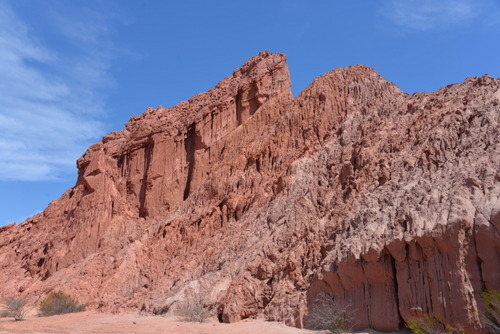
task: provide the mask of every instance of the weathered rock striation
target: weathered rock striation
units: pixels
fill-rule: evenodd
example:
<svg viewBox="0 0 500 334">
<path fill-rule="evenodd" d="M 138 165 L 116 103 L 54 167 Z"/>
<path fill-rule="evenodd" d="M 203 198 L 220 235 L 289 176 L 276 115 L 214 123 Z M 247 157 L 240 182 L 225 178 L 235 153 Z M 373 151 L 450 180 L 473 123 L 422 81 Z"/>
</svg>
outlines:
<svg viewBox="0 0 500 334">
<path fill-rule="evenodd" d="M 414 313 L 439 313 L 445 323 L 461 322 L 470 333 L 482 332 L 478 316 L 483 307 L 480 296 L 483 289 L 500 289 L 500 80 L 485 76 L 449 86 L 432 93 L 406 94 L 368 67 L 360 65 L 336 69 L 318 78 L 296 98 L 291 95 L 289 74 L 284 55 L 261 52 L 212 89 L 170 108 L 149 108 L 143 115 L 132 117 L 124 130 L 110 134 L 94 145 L 77 161 L 78 177 L 76 185 L 52 203 L 43 212 L 18 225 L 0 228 L 0 294 L 19 293 L 37 299 L 55 289 L 62 289 L 94 308 L 116 311 L 134 308 L 161 315 L 176 307 L 177 301 L 200 296 L 205 304 L 217 307 L 219 320 L 229 322 L 256 316 L 283 320 L 300 328 L 309 307 L 319 292 L 328 292 L 353 304 L 358 327 L 388 331 L 397 330 Z"/>
</svg>

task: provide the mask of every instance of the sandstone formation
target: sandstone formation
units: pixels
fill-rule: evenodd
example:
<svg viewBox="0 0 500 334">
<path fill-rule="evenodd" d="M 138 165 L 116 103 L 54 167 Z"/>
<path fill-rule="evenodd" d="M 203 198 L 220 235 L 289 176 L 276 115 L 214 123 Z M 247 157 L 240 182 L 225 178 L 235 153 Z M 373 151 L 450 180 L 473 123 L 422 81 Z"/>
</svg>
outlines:
<svg viewBox="0 0 500 334">
<path fill-rule="evenodd" d="M 357 327 L 389 331 L 398 330 L 413 313 L 439 313 L 445 323 L 461 322 L 470 333 L 482 332 L 478 314 L 483 308 L 480 295 L 484 289 L 500 289 L 500 80 L 487 76 L 471 78 L 430 93 L 406 94 L 368 67 L 360 65 L 336 69 L 316 79 L 296 99 L 291 95 L 289 74 L 284 55 L 261 52 L 212 89 L 170 108 L 148 108 L 143 115 L 132 117 L 124 130 L 110 134 L 94 145 L 77 161 L 78 179 L 74 187 L 50 204 L 43 212 L 18 225 L 0 228 L 0 294 L 21 293 L 36 301 L 52 291 L 62 289 L 94 308 L 117 311 L 136 309 L 157 314 L 166 313 L 186 298 L 201 298 L 206 305 L 216 307 L 219 320 L 229 322 L 260 316 L 301 327 L 308 308 L 320 291 L 351 302 L 356 312 Z"/>
</svg>

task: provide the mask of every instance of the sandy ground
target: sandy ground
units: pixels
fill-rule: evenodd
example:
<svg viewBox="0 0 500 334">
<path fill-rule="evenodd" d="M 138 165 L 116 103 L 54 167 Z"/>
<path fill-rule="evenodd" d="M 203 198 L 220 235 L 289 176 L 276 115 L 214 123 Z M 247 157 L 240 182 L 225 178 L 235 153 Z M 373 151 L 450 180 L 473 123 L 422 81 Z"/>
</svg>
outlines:
<svg viewBox="0 0 500 334">
<path fill-rule="evenodd" d="M 91 311 L 85 312 L 41 318 L 37 317 L 28 317 L 23 321 L 15 321 L 10 318 L 0 319 L 0 334 L 64 334 L 88 334 L 92 333 L 99 334 L 117 333 L 124 334 L 249 334 L 316 334 L 320 332 L 288 327 L 281 323 L 258 320 L 247 320 L 232 324 L 225 324 L 216 322 L 200 323 L 194 323 L 180 322 L 173 317 L 147 316 L 135 314 L 106 314 Z"/>
</svg>

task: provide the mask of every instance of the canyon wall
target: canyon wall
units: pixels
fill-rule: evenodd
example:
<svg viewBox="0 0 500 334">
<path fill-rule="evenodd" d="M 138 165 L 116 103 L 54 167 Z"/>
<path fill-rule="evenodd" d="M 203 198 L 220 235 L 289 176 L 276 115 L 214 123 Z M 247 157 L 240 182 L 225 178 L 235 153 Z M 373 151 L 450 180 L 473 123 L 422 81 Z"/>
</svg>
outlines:
<svg viewBox="0 0 500 334">
<path fill-rule="evenodd" d="M 486 289 L 500 289 L 500 135 L 500 80 L 485 76 L 448 86 L 432 93 L 405 94 L 373 70 L 362 65 L 336 69 L 314 80 L 297 98 L 292 97 L 285 55 L 261 52 L 212 89 L 170 108 L 147 109 L 143 115 L 132 117 L 124 130 L 110 134 L 94 145 L 77 161 L 78 177 L 76 184 L 39 214 L 18 225 L 0 228 L 0 294 L 23 294 L 35 302 L 51 291 L 61 289 L 78 297 L 90 307 L 113 311 L 136 309 L 157 314 L 167 313 L 186 298 L 202 298 L 205 305 L 215 307 L 219 320 L 229 322 L 259 316 L 301 327 L 318 293 L 326 292 L 351 303 L 356 315 L 356 327 L 390 331 L 399 329 L 412 314 L 439 313 L 445 323 L 460 322 L 471 333 L 482 332 L 478 314 L 483 308 L 479 294 Z"/>
</svg>

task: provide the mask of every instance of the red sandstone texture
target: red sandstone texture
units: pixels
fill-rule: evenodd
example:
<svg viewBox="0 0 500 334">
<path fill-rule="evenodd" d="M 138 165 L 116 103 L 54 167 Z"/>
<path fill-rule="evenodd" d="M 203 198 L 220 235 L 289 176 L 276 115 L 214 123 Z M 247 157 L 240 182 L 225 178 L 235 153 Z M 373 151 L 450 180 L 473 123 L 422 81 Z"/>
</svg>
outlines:
<svg viewBox="0 0 500 334">
<path fill-rule="evenodd" d="M 461 322 L 470 333 L 482 332 L 478 314 L 483 310 L 480 295 L 484 289 L 500 289 L 500 80 L 487 76 L 471 78 L 430 93 L 406 94 L 369 67 L 359 65 L 336 69 L 314 80 L 296 99 L 292 95 L 285 55 L 261 52 L 212 89 L 170 108 L 149 108 L 143 115 L 132 117 L 124 130 L 110 134 L 94 145 L 77 161 L 78 177 L 76 185 L 50 204 L 43 212 L 18 225 L 0 228 L 0 294 L 23 294 L 35 302 L 53 290 L 64 290 L 94 308 L 119 312 L 132 309 L 161 314 L 174 310 L 179 300 L 195 297 L 216 308 L 220 319 L 228 323 L 255 316 L 284 321 L 301 328 L 308 309 L 318 293 L 324 291 L 351 302 L 356 311 L 357 328 L 371 328 L 384 331 L 398 330 L 413 313 L 438 313 L 446 323 Z"/>
</svg>

